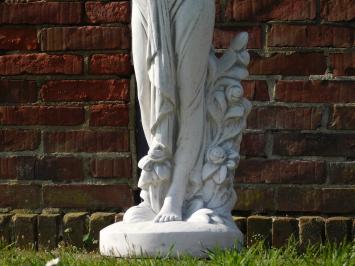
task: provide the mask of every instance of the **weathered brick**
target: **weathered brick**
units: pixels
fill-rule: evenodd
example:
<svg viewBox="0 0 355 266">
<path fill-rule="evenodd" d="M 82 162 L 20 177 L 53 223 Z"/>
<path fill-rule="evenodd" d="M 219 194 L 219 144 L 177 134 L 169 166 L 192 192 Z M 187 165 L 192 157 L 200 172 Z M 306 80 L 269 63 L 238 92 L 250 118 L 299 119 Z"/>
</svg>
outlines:
<svg viewBox="0 0 355 266">
<path fill-rule="evenodd" d="M 42 86 L 40 91 L 41 97 L 44 101 L 115 101 L 129 101 L 129 80 L 124 79 L 122 80 L 70 80 L 48 81 Z"/>
<path fill-rule="evenodd" d="M 0 18 L 0 24 L 79 24 L 82 20 L 82 4 L 79 2 L 33 2 L 31 3 L 15 3 L 11 4 L 5 3 L 0 3 L 0 14 L 3 14 Z"/>
<path fill-rule="evenodd" d="M 42 106 L 28 106 L 14 107 L 0 107 L 0 125 L 48 125 L 52 126 L 57 125 L 61 125 L 65 126 L 82 124 L 84 122 L 85 116 L 84 108 L 80 107 L 64 107 Z"/>
<path fill-rule="evenodd" d="M 263 240 L 266 246 L 270 246 L 271 245 L 272 233 L 272 219 L 271 217 L 261 216 L 250 216 L 247 220 L 247 243 L 248 247 L 249 247 L 257 243 L 258 241 Z"/>
<path fill-rule="evenodd" d="M 41 199 L 41 185 L 26 185 L 14 184 L 12 185 L 8 184 L 0 184 L 0 207 L 24 208 L 31 209 L 39 208 Z"/>
<path fill-rule="evenodd" d="M 251 129 L 312 129 L 316 129 L 321 126 L 322 114 L 322 109 L 318 108 L 300 107 L 293 107 L 267 106 L 269 107 L 254 107 L 248 117 L 247 123 L 247 127 Z"/>
<path fill-rule="evenodd" d="M 129 122 L 129 110 L 128 105 L 120 104 L 101 104 L 95 105 L 90 107 L 90 115 L 89 122 L 90 126 L 128 126 Z"/>
<path fill-rule="evenodd" d="M 323 198 L 322 207 L 322 211 L 325 213 L 354 213 L 355 211 L 355 187 L 345 187 L 339 188 L 336 187 L 332 188 L 323 188 L 322 191 Z"/>
<path fill-rule="evenodd" d="M 130 5 L 129 1 L 115 2 L 109 2 L 89 1 L 85 3 L 85 8 L 86 14 L 90 23 L 130 23 Z"/>
<path fill-rule="evenodd" d="M 289 46 L 294 47 L 338 47 L 349 48 L 355 46 L 355 34 L 353 28 L 340 27 L 321 25 L 292 25 L 276 24 L 272 26 L 268 38 L 268 45 L 278 47 L 285 47 Z"/>
<path fill-rule="evenodd" d="M 48 132 L 44 132 L 44 148 L 45 152 L 112 152 L 129 151 L 129 137 L 128 130 L 108 131 L 86 131 L 82 130 L 80 131 L 70 131 Z"/>
<path fill-rule="evenodd" d="M 4 130 L 0 130 L 0 151 L 18 151 L 33 150 L 37 149 L 40 143 L 40 132 L 31 130 L 10 129 L 6 129 Z"/>
<path fill-rule="evenodd" d="M 296 218 L 288 217 L 276 217 L 273 219 L 272 226 L 272 246 L 278 248 L 280 248 L 286 246 L 292 238 L 294 241 L 298 241 L 299 234 L 298 225 L 298 221 Z"/>
<path fill-rule="evenodd" d="M 82 27 L 62 27 L 46 28 L 41 31 L 41 49 L 44 51 L 57 51 L 76 50 L 119 49 L 130 49 L 130 33 L 128 27 L 110 27 L 88 26 L 84 26 Z"/>
<path fill-rule="evenodd" d="M 247 160 L 241 160 L 241 161 L 236 171 L 236 183 L 271 183 L 294 184 L 313 184 L 324 183 L 326 178 L 325 169 L 325 165 L 323 161 L 312 161 L 290 160 L 272 160 L 251 159 Z"/>
<path fill-rule="evenodd" d="M 30 156 L 22 156 L 20 157 L 16 157 L 0 158 L 0 179 L 22 179 L 29 180 L 34 179 L 34 174 L 35 158 Z"/>
<path fill-rule="evenodd" d="M 347 217 L 332 217 L 325 220 L 325 234 L 326 240 L 330 242 L 335 244 L 339 244 L 350 240 L 352 221 L 352 219 Z"/>
<path fill-rule="evenodd" d="M 0 214 L 0 243 L 6 245 L 11 244 L 11 227 L 10 222 L 12 214 Z"/>
<path fill-rule="evenodd" d="M 100 230 L 114 223 L 115 221 L 115 213 L 110 213 L 96 212 L 98 213 L 94 213 L 90 216 L 89 223 L 89 234 L 92 239 L 92 243 L 89 248 L 96 248 L 98 247 Z"/>
<path fill-rule="evenodd" d="M 332 156 L 355 157 L 355 149 L 353 148 L 355 144 L 355 134 L 327 134 L 297 133 L 293 134 L 287 133 L 275 133 L 274 137 L 273 154 L 277 155 L 296 156 Z"/>
<path fill-rule="evenodd" d="M 132 165 L 131 158 L 116 158 L 112 159 L 92 159 L 90 163 L 90 167 L 91 175 L 95 178 L 130 178 L 132 177 L 132 169 L 131 171 Z"/>
<path fill-rule="evenodd" d="M 12 218 L 13 228 L 14 232 L 13 233 L 16 246 L 20 248 L 25 248 L 36 249 L 37 247 L 37 215 L 35 214 L 15 214 Z"/>
<path fill-rule="evenodd" d="M 252 49 L 262 48 L 262 32 L 260 27 L 256 26 L 252 27 L 250 27 L 234 29 L 226 28 L 216 28 L 214 34 L 214 38 L 213 43 L 215 48 L 220 49 L 224 48 L 225 49 L 229 47 L 231 42 L 235 36 L 236 37 L 240 32 L 247 32 L 249 35 L 249 39 L 247 48 Z"/>
<path fill-rule="evenodd" d="M 132 68 L 130 58 L 128 54 L 96 54 L 98 55 L 93 55 L 90 59 L 90 64 L 89 68 L 91 74 L 108 74 L 127 75 L 131 74 L 132 70 Z"/>
<path fill-rule="evenodd" d="M 252 187 L 236 186 L 236 190 L 238 198 L 236 205 L 234 206 L 234 210 L 239 211 L 244 211 L 263 212 L 272 211 L 275 209 L 274 198 L 275 191 L 273 187 L 258 186 Z"/>
<path fill-rule="evenodd" d="M 306 0 L 294 1 L 282 0 L 276 2 L 272 0 L 252 0 L 248 1 L 242 0 L 230 0 L 227 4 L 225 15 L 225 20 L 230 21 L 258 21 L 281 20 L 310 20 L 316 18 L 316 0 Z"/>
<path fill-rule="evenodd" d="M 243 139 L 241 145 L 241 153 L 242 155 L 255 156 L 261 156 L 265 155 L 264 149 L 266 144 L 266 142 L 264 134 L 254 133 L 248 133 L 243 135 Z"/>
<path fill-rule="evenodd" d="M 247 218 L 245 217 L 233 216 L 233 220 L 236 225 L 241 232 L 245 235 L 247 234 Z"/>
<path fill-rule="evenodd" d="M 268 91 L 268 86 L 266 81 L 258 80 L 256 81 L 243 81 L 242 83 L 244 90 L 244 96 L 250 100 L 253 101 L 269 101 L 270 99 Z"/>
<path fill-rule="evenodd" d="M 321 14 L 321 18 L 328 21 L 350 21 L 355 20 L 355 7 L 353 1 L 354 0 L 321 0 L 320 4 Z"/>
<path fill-rule="evenodd" d="M 51 250 L 56 248 L 58 244 L 59 238 L 59 231 L 61 215 L 59 214 L 42 214 L 38 216 L 38 249 L 43 250 Z"/>
<path fill-rule="evenodd" d="M 346 130 L 355 129 L 355 107 L 350 107 L 334 106 L 332 112 L 332 116 L 328 126 L 329 128 L 334 129 Z"/>
<path fill-rule="evenodd" d="M 4 55 L 0 56 L 0 75 L 10 75 L 33 74 L 65 74 L 70 75 L 77 74 L 81 74 L 83 70 L 83 60 L 81 56 L 75 55 L 52 55 L 42 53 L 38 54 L 20 54 Z"/>
<path fill-rule="evenodd" d="M 115 223 L 123 221 L 124 213 L 125 212 L 119 212 L 121 213 L 116 213 L 115 216 Z"/>
<path fill-rule="evenodd" d="M 84 179 L 84 171 L 82 161 L 82 159 L 74 157 L 44 157 L 37 160 L 36 163 L 35 175 L 35 179 L 59 181 L 60 180 L 80 180 Z"/>
<path fill-rule="evenodd" d="M 355 184 L 355 161 L 350 161 L 348 162 L 328 162 L 327 167 L 327 176 L 331 184 L 348 184 L 350 185 Z"/>
<path fill-rule="evenodd" d="M 37 99 L 37 90 L 36 83 L 35 81 L 17 80 L 0 80 L 0 103 L 28 103 L 35 102 Z"/>
<path fill-rule="evenodd" d="M 349 81 L 279 81 L 276 86 L 275 99 L 277 101 L 290 102 L 294 102 L 335 103 L 350 103 L 355 101 L 355 89 L 354 91 L 355 82 Z"/>
<path fill-rule="evenodd" d="M 322 201 L 322 191 L 319 189 L 311 187 L 302 187 L 288 186 L 286 187 L 278 187 L 276 195 L 276 202 L 277 206 L 275 207 L 278 211 L 295 212 L 317 212 L 321 211 Z"/>
<path fill-rule="evenodd" d="M 0 29 L 0 50 L 34 50 L 38 48 L 37 34 L 37 30 L 35 29 L 30 29 L 10 28 L 4 28 Z"/>
<path fill-rule="evenodd" d="M 321 217 L 304 216 L 299 218 L 299 230 L 300 236 L 299 234 L 301 250 L 302 249 L 306 249 L 309 245 L 318 245 L 322 243 L 325 237 L 325 226 L 324 219 Z"/>
<path fill-rule="evenodd" d="M 354 241 L 355 239 L 355 219 L 353 219 L 352 226 L 352 241 Z"/>
<path fill-rule="evenodd" d="M 330 64 L 333 71 L 334 76 L 355 76 L 355 53 L 353 52 L 354 53 L 349 53 L 339 54 L 341 53 L 335 54 L 331 54 L 329 58 L 330 58 Z"/>
<path fill-rule="evenodd" d="M 82 208 L 90 210 L 100 210 L 110 208 L 121 209 L 125 209 L 133 205 L 133 196 L 131 190 L 128 185 L 123 184 L 115 185 L 91 185 L 87 184 L 79 185 L 43 185 L 43 199 L 45 207 L 64 208 Z"/>
<path fill-rule="evenodd" d="M 79 212 L 77 213 L 68 213 L 64 215 L 63 220 L 63 230 L 64 242 L 68 245 L 73 246 L 78 248 L 82 248 L 83 246 L 83 238 L 87 231 L 86 224 L 86 219 L 87 213 L 85 212 Z"/>
<path fill-rule="evenodd" d="M 319 53 L 294 53 L 289 55 L 285 54 L 274 54 L 269 57 L 261 57 L 255 53 L 251 53 L 251 61 L 249 67 L 250 74 L 255 75 L 300 75 L 298 76 L 307 75 L 321 75 L 325 73 L 327 68 L 326 58 L 323 54 Z"/>
</svg>

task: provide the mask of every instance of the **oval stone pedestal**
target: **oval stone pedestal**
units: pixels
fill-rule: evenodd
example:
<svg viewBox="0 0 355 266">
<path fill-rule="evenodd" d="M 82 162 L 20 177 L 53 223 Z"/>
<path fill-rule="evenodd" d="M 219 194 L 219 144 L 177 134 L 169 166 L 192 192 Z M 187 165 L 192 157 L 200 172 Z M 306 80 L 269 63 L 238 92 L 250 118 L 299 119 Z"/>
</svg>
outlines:
<svg viewBox="0 0 355 266">
<path fill-rule="evenodd" d="M 215 248 L 225 249 L 240 248 L 243 243 L 243 234 L 236 228 L 231 228 L 221 224 L 207 224 L 188 222 L 178 222 L 158 223 L 150 222 L 130 223 L 118 222 L 107 227 L 100 231 L 100 251 L 102 255 L 118 257 L 176 257 L 182 255 L 190 255 L 196 257 L 206 257 L 205 250 L 212 250 Z"/>
</svg>

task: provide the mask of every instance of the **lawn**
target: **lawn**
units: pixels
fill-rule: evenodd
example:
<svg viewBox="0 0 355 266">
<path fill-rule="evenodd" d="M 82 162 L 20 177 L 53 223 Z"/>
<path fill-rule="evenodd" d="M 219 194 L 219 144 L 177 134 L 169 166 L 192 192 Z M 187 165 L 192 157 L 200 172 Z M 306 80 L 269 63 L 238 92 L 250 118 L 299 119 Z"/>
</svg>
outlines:
<svg viewBox="0 0 355 266">
<path fill-rule="evenodd" d="M 19 250 L 11 246 L 2 246 L 0 249 L 0 266 L 7 265 L 11 266 L 20 265 L 45 265 L 47 261 L 58 258 L 60 261 L 58 265 L 83 265 L 87 266 L 101 265 L 105 266 L 122 265 L 210 265 L 278 265 L 285 265 L 300 266 L 304 265 L 345 266 L 351 266 L 355 265 L 355 243 L 343 245 L 336 247 L 329 245 L 309 248 L 303 253 L 298 252 L 295 244 L 290 244 L 283 249 L 267 249 L 260 243 L 250 248 L 246 248 L 239 252 L 235 250 L 226 252 L 216 251 L 208 252 L 208 259 L 198 259 L 187 257 L 183 257 L 176 259 L 163 258 L 159 259 L 119 259 L 102 257 L 97 253 L 90 253 L 80 250 L 65 248 L 60 248 L 51 252 L 39 252 L 24 250 Z"/>
</svg>

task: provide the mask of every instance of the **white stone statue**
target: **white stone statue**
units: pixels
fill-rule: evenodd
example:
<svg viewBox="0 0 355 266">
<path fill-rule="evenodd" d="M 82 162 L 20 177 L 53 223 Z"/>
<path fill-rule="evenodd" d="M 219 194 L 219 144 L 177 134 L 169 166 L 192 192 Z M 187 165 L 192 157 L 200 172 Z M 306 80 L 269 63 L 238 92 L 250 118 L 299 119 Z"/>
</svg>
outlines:
<svg viewBox="0 0 355 266">
<path fill-rule="evenodd" d="M 143 128 L 149 147 L 148 155 L 140 160 L 139 166 L 142 170 L 138 185 L 141 189 L 142 203 L 129 209 L 124 216 L 123 222 L 112 225 L 101 231 L 100 240 L 100 250 L 103 255 L 122 256 L 148 256 L 165 255 L 173 249 L 173 255 L 186 253 L 196 256 L 204 256 L 203 249 L 217 247 L 232 248 L 234 244 L 241 245 L 242 235 L 233 222 L 231 211 L 237 199 L 233 186 L 234 171 L 239 161 L 239 150 L 242 134 L 251 105 L 243 96 L 243 90 L 240 81 L 248 76 L 247 66 L 249 62 L 249 55 L 246 49 L 248 35 L 244 33 L 238 35 L 224 55 L 218 60 L 211 45 L 214 30 L 215 0 L 133 0 L 132 13 L 133 56 Z"/>
</svg>

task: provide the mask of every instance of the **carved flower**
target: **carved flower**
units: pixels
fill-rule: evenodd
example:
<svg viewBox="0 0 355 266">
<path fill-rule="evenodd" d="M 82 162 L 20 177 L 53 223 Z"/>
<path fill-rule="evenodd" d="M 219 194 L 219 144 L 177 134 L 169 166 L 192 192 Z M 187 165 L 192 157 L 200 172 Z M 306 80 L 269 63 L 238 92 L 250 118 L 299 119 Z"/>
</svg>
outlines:
<svg viewBox="0 0 355 266">
<path fill-rule="evenodd" d="M 235 150 L 231 148 L 225 149 L 219 146 L 217 146 L 209 149 L 207 153 L 207 162 L 204 166 L 202 176 L 204 181 L 211 178 L 218 184 L 222 184 L 226 179 L 228 174 L 228 170 L 233 170 L 236 166 L 235 160 L 240 156 Z"/>
<path fill-rule="evenodd" d="M 243 90 L 241 86 L 239 85 L 235 85 L 227 88 L 226 93 L 227 98 L 229 103 L 236 103 L 241 100 L 241 98 L 243 95 Z"/>
</svg>

